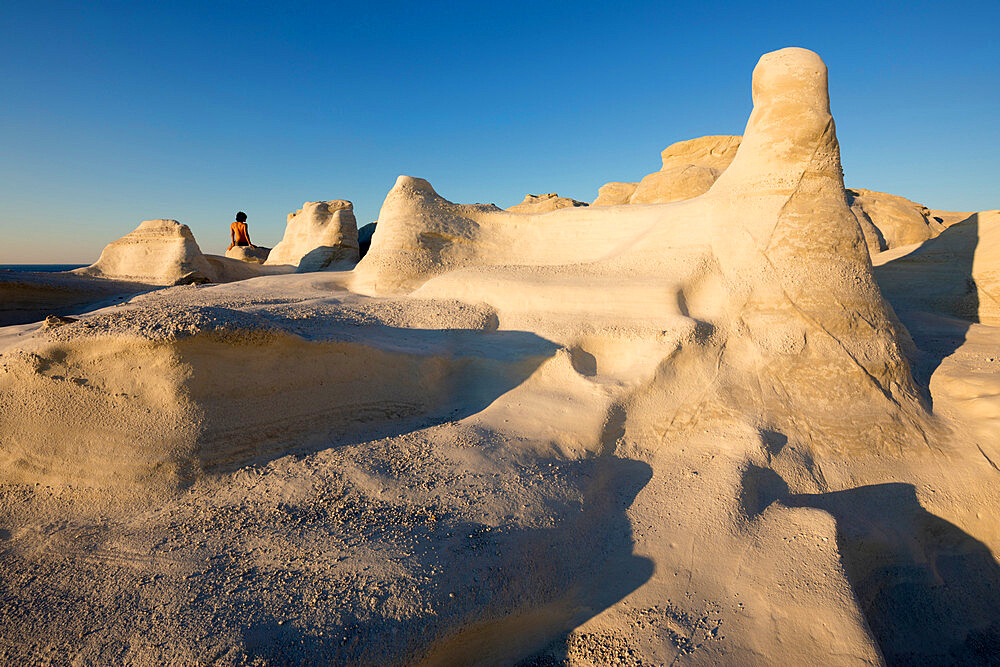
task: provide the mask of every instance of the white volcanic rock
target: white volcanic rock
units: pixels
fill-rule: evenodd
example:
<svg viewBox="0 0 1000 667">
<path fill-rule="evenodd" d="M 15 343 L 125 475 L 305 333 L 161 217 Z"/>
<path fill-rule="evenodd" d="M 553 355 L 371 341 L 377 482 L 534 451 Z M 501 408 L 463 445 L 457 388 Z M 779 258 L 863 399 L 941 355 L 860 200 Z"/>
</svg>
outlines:
<svg viewBox="0 0 1000 667">
<path fill-rule="evenodd" d="M 281 242 L 274 246 L 264 264 L 268 266 L 291 265 L 299 272 L 349 268 L 359 260 L 358 231 L 352 203 L 345 200 L 305 202 L 302 208 L 288 215 L 285 233 Z"/>
<path fill-rule="evenodd" d="M 708 190 L 721 173 L 715 168 L 689 164 L 652 173 L 643 178 L 638 184 L 628 203 L 634 204 L 653 203 L 666 203 L 688 199 L 702 194 Z"/>
<path fill-rule="evenodd" d="M 869 249 L 874 253 L 915 243 L 919 243 L 936 236 L 944 230 L 945 226 L 935 219 L 928 208 L 900 196 L 862 189 L 847 189 L 848 202 L 864 232 Z M 878 232 L 873 233 L 872 226 Z"/>
<path fill-rule="evenodd" d="M 401 174 L 385 199 L 379 213 L 376 233 L 372 238 L 370 250 L 354 271 L 353 282 L 362 290 L 379 292 L 410 291 L 435 273 L 464 264 L 474 256 L 476 249 L 474 243 L 479 231 L 478 219 L 482 216 L 496 216 L 504 212 L 493 204 L 460 205 L 450 202 L 441 197 L 426 180 Z"/>
<path fill-rule="evenodd" d="M 188 226 L 171 219 L 156 219 L 142 222 L 134 231 L 106 246 L 97 262 L 88 267 L 76 270 L 76 274 L 162 285 L 170 285 L 182 282 L 216 282 L 215 272 L 205 258 Z"/>
<path fill-rule="evenodd" d="M 608 183 L 600 189 L 598 198 L 591 204 L 596 206 L 651 203 L 665 203 L 684 200 L 701 195 L 709 189 L 734 159 L 742 139 L 739 135 L 713 135 L 675 143 L 661 152 L 662 169 L 646 176 L 638 183 Z M 858 188 L 846 190 L 849 205 L 862 230 L 866 245 L 872 255 L 885 250 L 923 241 L 938 235 L 950 224 L 960 221 L 969 215 L 930 210 L 925 206 L 899 196 Z"/>
<path fill-rule="evenodd" d="M 696 165 L 716 170 L 719 174 L 726 169 L 735 157 L 742 139 L 739 135 L 711 135 L 677 142 L 669 146 L 661 152 L 662 170 L 666 171 L 689 165 Z"/>
<path fill-rule="evenodd" d="M 509 211 L 521 213 L 543 213 L 553 211 L 561 208 L 587 206 L 587 203 L 578 201 L 567 197 L 561 197 L 555 193 L 551 193 L 540 195 L 526 195 L 524 199 L 521 203 L 505 209 Z"/>
<path fill-rule="evenodd" d="M 667 203 L 692 198 L 705 193 L 733 160 L 740 145 L 741 137 L 728 135 L 712 135 L 674 143 L 661 152 L 662 168 L 646 176 L 637 184 L 613 182 L 602 187 L 594 204 L 599 206 L 608 205 L 651 203 Z"/>
<path fill-rule="evenodd" d="M 235 246 L 226 250 L 225 257 L 249 263 L 262 264 L 266 261 L 271 250 L 270 248 L 259 246 Z"/>
<path fill-rule="evenodd" d="M 248 279 L 264 275 L 271 275 L 291 272 L 291 268 L 282 266 L 264 267 L 261 263 L 232 258 L 232 257 L 209 254 L 204 254 L 206 259 L 215 273 L 217 283 L 225 283 Z"/>
<path fill-rule="evenodd" d="M 370 293 L 412 292 L 424 298 L 454 297 L 495 307 L 508 327 L 537 326 L 542 313 L 587 323 L 587 327 L 614 326 L 633 319 L 662 331 L 677 328 L 679 321 L 708 323 L 727 342 L 720 354 L 733 380 L 723 391 L 741 395 L 752 385 L 755 397 L 741 396 L 737 403 L 756 403 L 764 421 L 772 420 L 804 437 L 824 429 L 843 432 L 846 413 L 874 449 L 887 445 L 873 424 L 883 419 L 909 420 L 898 412 L 903 403 L 922 415 L 901 345 L 908 340 L 886 308 L 873 278 L 867 248 L 845 197 L 836 132 L 829 109 L 826 67 L 815 53 L 801 49 L 787 49 L 763 56 L 753 75 L 754 110 L 733 162 L 703 197 L 652 206 L 568 208 L 533 216 L 481 206 L 461 206 L 441 198 L 425 180 L 401 177 L 385 201 L 371 249 L 353 274 L 353 288 Z M 695 345 L 690 352 L 703 363 L 715 364 L 721 357 Z M 846 408 L 832 386 L 860 398 Z M 677 294 L 677 306 L 670 305 L 665 294 Z"/>
<path fill-rule="evenodd" d="M 923 416 L 902 347 L 909 338 L 899 330 L 874 281 L 867 249 L 845 197 L 839 147 L 829 104 L 826 64 L 813 52 L 798 48 L 788 48 L 762 56 L 753 74 L 753 110 L 736 157 L 705 197 L 720 204 L 708 233 L 733 304 L 741 304 L 740 322 L 750 333 L 763 359 L 749 364 L 761 383 L 753 390 L 765 411 L 772 415 L 790 411 L 812 414 L 815 426 L 823 422 L 831 430 L 843 429 L 846 410 L 873 418 L 878 414 L 904 424 Z M 857 396 L 868 395 L 869 406 L 836 407 L 843 399 L 826 394 L 834 386 Z M 735 364 L 746 364 L 747 358 L 733 354 Z M 908 406 L 900 413 L 895 406 Z"/>
<path fill-rule="evenodd" d="M 591 206 L 607 206 L 628 204 L 639 183 L 611 182 L 600 187 L 598 196 L 591 204 Z"/>
</svg>

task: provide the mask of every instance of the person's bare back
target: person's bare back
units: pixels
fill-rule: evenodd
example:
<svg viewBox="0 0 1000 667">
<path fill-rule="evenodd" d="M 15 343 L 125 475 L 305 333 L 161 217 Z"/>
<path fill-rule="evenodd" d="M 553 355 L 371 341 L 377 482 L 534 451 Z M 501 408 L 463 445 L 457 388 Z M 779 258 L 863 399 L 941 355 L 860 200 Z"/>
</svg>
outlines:
<svg viewBox="0 0 1000 667">
<path fill-rule="evenodd" d="M 243 246 L 256 247 L 251 243 L 248 227 L 246 223 L 247 215 L 241 211 L 237 213 L 236 221 L 231 224 L 231 243 L 227 250 L 231 249 L 236 246 Z"/>
</svg>

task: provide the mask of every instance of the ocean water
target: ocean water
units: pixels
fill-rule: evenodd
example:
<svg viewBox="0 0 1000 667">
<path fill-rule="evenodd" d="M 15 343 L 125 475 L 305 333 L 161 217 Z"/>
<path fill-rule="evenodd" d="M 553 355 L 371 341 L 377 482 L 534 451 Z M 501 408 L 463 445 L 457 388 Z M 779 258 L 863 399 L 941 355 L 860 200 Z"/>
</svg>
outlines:
<svg viewBox="0 0 1000 667">
<path fill-rule="evenodd" d="M 72 270 L 88 265 L 73 264 L 0 264 L 0 271 L 17 271 L 40 272 L 59 272 Z"/>
</svg>

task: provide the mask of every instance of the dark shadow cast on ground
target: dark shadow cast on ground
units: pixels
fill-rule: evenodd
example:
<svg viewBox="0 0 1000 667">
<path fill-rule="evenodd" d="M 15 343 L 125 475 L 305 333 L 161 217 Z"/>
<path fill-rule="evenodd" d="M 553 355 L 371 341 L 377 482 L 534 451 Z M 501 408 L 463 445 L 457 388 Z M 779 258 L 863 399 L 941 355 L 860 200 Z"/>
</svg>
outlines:
<svg viewBox="0 0 1000 667">
<path fill-rule="evenodd" d="M 775 502 L 788 507 L 810 507 L 826 511 L 836 519 L 837 543 L 844 570 L 873 636 L 889 665 L 1000 665 L 1000 568 L 987 546 L 944 519 L 928 512 L 921 506 L 912 485 L 901 483 L 877 484 L 829 493 L 792 494 L 777 472 L 751 465 L 743 472 L 742 510 L 751 518 Z"/>
<path fill-rule="evenodd" d="M 571 630 L 627 596 L 653 575 L 653 561 L 634 555 L 631 525 L 625 511 L 652 476 L 648 464 L 607 455 L 587 460 L 560 463 L 561 473 L 575 477 L 583 494 L 582 504 L 568 504 L 554 512 L 552 528 L 487 531 L 483 525 L 461 522 L 431 529 L 436 535 L 416 536 L 415 542 L 423 544 L 408 566 L 413 569 L 434 571 L 435 565 L 445 563 L 428 602 L 435 613 L 407 620 L 363 617 L 345 608 L 340 626 L 322 636 L 281 624 L 262 608 L 246 626 L 244 649 L 249 657 L 282 664 L 429 665 L 513 664 L 565 639 Z"/>
<path fill-rule="evenodd" d="M 561 348 L 557 344 L 529 332 L 456 329 L 413 329 L 377 325 L 344 327 L 322 340 L 306 340 L 288 335 L 253 345 L 251 362 L 242 346 L 225 340 L 191 339 L 177 343 L 178 354 L 192 369 L 187 385 L 189 396 L 204 414 L 198 457 L 201 470 L 228 471 L 252 462 L 260 464 L 291 453 L 303 453 L 395 436 L 477 414 L 502 395 L 520 385 Z"/>
</svg>

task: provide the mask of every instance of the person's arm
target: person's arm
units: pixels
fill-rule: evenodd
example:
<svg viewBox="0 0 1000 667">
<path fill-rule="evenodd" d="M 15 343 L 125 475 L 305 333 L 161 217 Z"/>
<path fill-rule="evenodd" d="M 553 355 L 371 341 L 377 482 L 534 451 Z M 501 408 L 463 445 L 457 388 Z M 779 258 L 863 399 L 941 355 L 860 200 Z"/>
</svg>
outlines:
<svg viewBox="0 0 1000 667">
<path fill-rule="evenodd" d="M 248 224 L 245 229 L 246 231 L 246 240 L 250 248 L 257 248 L 255 247 L 250 238 L 249 227 Z"/>
<path fill-rule="evenodd" d="M 235 231 L 231 225 L 231 243 L 227 249 L 227 251 L 233 248 L 236 244 Z"/>
</svg>

